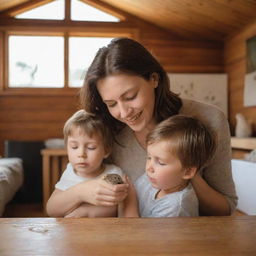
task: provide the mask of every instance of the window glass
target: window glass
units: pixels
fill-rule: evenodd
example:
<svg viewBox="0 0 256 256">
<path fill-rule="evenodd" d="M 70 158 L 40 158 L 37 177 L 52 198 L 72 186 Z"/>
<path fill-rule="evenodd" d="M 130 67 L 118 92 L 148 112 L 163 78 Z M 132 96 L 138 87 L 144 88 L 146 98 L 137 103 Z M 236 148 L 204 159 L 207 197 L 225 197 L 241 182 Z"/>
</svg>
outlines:
<svg viewBox="0 0 256 256">
<path fill-rule="evenodd" d="M 9 36 L 9 87 L 64 87 L 64 37 L 48 36 Z"/>
<path fill-rule="evenodd" d="M 112 22 L 118 22 L 121 20 L 120 19 L 102 11 L 84 3 L 78 0 L 72 0 L 71 5 L 71 18 L 72 20 L 87 21 L 93 21 Z"/>
<path fill-rule="evenodd" d="M 15 16 L 15 18 L 22 19 L 46 19 L 59 20 L 63 20 L 65 16 L 64 5 L 64 0 L 56 0 L 54 1 L 49 3 L 32 9 L 30 10 Z"/>
<path fill-rule="evenodd" d="M 102 38 L 90 37 L 92 38 L 84 37 L 70 37 L 69 40 L 69 86 L 72 87 L 81 87 L 87 70 L 96 54 L 99 48 L 105 46 L 110 42 L 112 38 Z"/>
</svg>

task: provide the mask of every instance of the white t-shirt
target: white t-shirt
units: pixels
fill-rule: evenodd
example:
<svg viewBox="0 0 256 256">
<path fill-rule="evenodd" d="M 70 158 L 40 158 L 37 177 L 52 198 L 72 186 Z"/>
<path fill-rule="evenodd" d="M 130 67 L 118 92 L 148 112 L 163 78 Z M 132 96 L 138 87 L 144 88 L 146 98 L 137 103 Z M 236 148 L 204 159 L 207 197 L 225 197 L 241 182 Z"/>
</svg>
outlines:
<svg viewBox="0 0 256 256">
<path fill-rule="evenodd" d="M 73 169 L 72 165 L 69 162 L 66 169 L 63 173 L 59 181 L 56 183 L 55 188 L 63 191 L 84 181 L 89 180 L 93 178 L 89 178 L 82 177 L 76 174 Z M 98 178 L 104 175 L 109 174 L 118 174 L 122 176 L 124 174 L 122 170 L 118 167 L 115 165 L 105 164 L 105 169 L 102 174 L 98 175 L 100 176 L 94 178 L 93 179 Z"/>
</svg>

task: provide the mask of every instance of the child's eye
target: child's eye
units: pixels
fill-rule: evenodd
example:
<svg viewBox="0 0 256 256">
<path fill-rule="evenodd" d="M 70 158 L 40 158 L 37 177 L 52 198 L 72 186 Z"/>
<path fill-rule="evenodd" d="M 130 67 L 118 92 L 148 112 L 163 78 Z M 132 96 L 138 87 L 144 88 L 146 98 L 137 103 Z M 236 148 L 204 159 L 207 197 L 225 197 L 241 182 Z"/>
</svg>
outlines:
<svg viewBox="0 0 256 256">
<path fill-rule="evenodd" d="M 95 150 L 97 148 L 95 147 L 87 147 L 88 150 Z"/>
<path fill-rule="evenodd" d="M 162 166 L 165 166 L 166 164 L 164 162 L 160 161 L 158 161 L 158 164 Z"/>
<path fill-rule="evenodd" d="M 77 149 L 79 147 L 75 146 L 71 146 L 72 149 Z"/>
</svg>

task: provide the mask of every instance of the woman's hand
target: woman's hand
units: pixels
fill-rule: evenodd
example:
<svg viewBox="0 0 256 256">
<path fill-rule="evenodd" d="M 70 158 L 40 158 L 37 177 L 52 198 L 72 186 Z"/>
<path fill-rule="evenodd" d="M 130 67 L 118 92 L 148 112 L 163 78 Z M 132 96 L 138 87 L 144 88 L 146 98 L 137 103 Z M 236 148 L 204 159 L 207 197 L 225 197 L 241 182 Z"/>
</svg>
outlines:
<svg viewBox="0 0 256 256">
<path fill-rule="evenodd" d="M 129 186 L 128 184 L 121 184 L 113 185 L 108 183 L 102 179 L 93 179 L 95 180 L 86 181 L 79 184 L 80 188 L 79 189 L 79 196 L 81 201 L 89 203 L 93 205 L 100 206 L 112 206 L 116 205 L 125 199 L 127 195 Z"/>
</svg>

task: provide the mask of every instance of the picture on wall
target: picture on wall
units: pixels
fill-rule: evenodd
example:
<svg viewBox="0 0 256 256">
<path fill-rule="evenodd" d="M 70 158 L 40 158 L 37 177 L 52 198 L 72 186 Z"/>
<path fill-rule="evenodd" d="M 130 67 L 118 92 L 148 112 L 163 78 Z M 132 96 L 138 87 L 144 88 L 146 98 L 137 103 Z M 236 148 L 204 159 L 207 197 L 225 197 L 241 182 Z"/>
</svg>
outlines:
<svg viewBox="0 0 256 256">
<path fill-rule="evenodd" d="M 180 74 L 168 73 L 170 81 L 170 87 L 171 91 L 177 93 L 180 97 L 194 100 L 203 102 L 205 103 L 214 105 L 221 109 L 223 113 L 227 116 L 228 114 L 228 105 L 227 82 L 227 74 Z"/>
<path fill-rule="evenodd" d="M 248 107 L 251 106 L 256 106 L 256 36 L 254 36 L 246 41 L 246 73 L 245 78 L 244 97 L 244 106 Z"/>
</svg>

